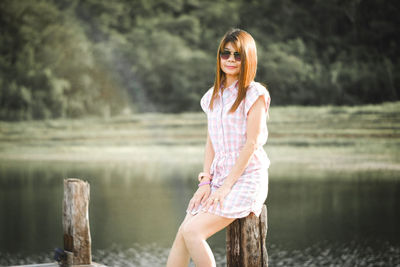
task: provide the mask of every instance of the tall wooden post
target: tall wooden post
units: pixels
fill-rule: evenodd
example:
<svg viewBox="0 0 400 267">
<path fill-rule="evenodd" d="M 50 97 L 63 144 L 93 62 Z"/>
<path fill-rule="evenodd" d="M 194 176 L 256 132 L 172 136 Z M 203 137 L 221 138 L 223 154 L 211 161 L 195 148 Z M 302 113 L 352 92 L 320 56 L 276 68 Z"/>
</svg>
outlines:
<svg viewBox="0 0 400 267">
<path fill-rule="evenodd" d="M 259 219 L 252 213 L 247 217 L 236 220 L 228 226 L 226 233 L 227 264 L 227 267 L 268 267 L 268 257 L 266 247 L 267 221 L 267 210 L 266 205 L 264 205 Z"/>
<path fill-rule="evenodd" d="M 88 213 L 90 194 L 90 184 L 78 179 L 64 179 L 63 221 L 64 241 L 64 250 L 73 253 L 72 262 L 68 262 L 68 264 L 79 265 L 89 265 L 92 263 L 91 248 L 91 240 L 89 224 L 89 213 Z"/>
</svg>

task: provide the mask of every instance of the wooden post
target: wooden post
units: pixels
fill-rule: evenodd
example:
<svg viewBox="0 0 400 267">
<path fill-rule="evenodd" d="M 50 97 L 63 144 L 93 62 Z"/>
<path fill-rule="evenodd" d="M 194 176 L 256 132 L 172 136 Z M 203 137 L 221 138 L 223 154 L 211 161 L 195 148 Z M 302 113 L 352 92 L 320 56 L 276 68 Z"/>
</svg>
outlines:
<svg viewBox="0 0 400 267">
<path fill-rule="evenodd" d="M 73 253 L 72 262 L 64 262 L 68 265 L 72 264 L 75 265 L 89 265 L 92 263 L 91 248 L 91 239 L 89 225 L 89 216 L 88 212 L 90 195 L 90 184 L 78 179 L 64 179 L 63 221 L 64 241 L 64 250 Z"/>
<path fill-rule="evenodd" d="M 226 233 L 227 265 L 227 267 L 268 267 L 268 257 L 266 247 L 267 221 L 267 210 L 266 205 L 263 205 L 262 211 L 260 217 L 258 218 L 252 213 L 247 217 L 236 220 L 228 226 Z"/>
</svg>

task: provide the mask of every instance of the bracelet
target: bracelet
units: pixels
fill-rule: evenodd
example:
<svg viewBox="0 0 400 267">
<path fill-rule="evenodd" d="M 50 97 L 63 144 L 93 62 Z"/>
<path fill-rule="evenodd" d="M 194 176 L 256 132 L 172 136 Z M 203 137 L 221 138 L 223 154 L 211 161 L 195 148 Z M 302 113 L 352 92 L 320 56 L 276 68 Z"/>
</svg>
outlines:
<svg viewBox="0 0 400 267">
<path fill-rule="evenodd" d="M 210 178 L 208 179 L 212 180 L 212 178 L 210 174 L 209 173 L 201 172 L 200 172 L 198 176 L 199 183 L 201 181 L 203 177 Z"/>
<path fill-rule="evenodd" d="M 198 187 L 200 187 L 204 185 L 211 184 L 211 182 L 209 181 L 205 182 L 203 182 L 199 183 Z"/>
</svg>

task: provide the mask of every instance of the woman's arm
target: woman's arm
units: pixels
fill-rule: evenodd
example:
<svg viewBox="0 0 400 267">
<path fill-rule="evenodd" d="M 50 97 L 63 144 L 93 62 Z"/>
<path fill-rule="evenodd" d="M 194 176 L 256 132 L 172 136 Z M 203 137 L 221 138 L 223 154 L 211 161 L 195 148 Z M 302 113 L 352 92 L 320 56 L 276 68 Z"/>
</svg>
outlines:
<svg viewBox="0 0 400 267">
<path fill-rule="evenodd" d="M 223 185 L 225 185 L 229 188 L 231 188 L 242 174 L 249 163 L 251 157 L 257 148 L 257 141 L 261 131 L 262 127 L 265 122 L 265 115 L 266 117 L 265 108 L 265 101 L 261 98 L 265 96 L 260 96 L 253 105 L 250 109 L 247 120 L 247 131 L 246 133 L 247 137 L 246 142 L 240 153 L 238 158 L 228 176 L 225 180 Z"/>
<path fill-rule="evenodd" d="M 204 159 L 203 168 L 203 172 L 209 174 L 210 174 L 211 168 L 212 163 L 215 155 L 215 152 L 212 145 L 210 137 L 208 131 L 207 134 L 207 139 L 205 149 Z M 205 177 L 201 180 L 204 181 L 210 180 L 210 179 Z"/>
<path fill-rule="evenodd" d="M 248 114 L 247 121 L 246 142 L 240 153 L 238 158 L 226 179 L 221 187 L 208 199 L 207 204 L 207 209 L 215 203 L 213 199 L 218 199 L 222 208 L 223 200 L 229 192 L 238 179 L 242 174 L 249 163 L 250 159 L 254 152 L 257 148 L 257 141 L 261 131 L 262 127 L 265 122 L 266 110 L 265 102 L 263 98 L 265 96 L 260 96 L 253 105 L 250 109 Z M 214 208 L 217 206 L 215 204 Z"/>
</svg>

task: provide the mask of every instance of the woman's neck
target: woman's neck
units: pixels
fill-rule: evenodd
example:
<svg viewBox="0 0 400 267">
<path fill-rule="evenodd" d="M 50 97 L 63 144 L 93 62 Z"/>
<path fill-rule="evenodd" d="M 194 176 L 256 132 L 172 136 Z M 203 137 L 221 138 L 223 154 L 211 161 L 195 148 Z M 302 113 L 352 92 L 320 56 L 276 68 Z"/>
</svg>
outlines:
<svg viewBox="0 0 400 267">
<path fill-rule="evenodd" d="M 228 75 L 225 78 L 224 84 L 224 88 L 228 88 L 230 86 L 235 82 L 238 80 L 238 76 L 234 76 Z"/>
</svg>

